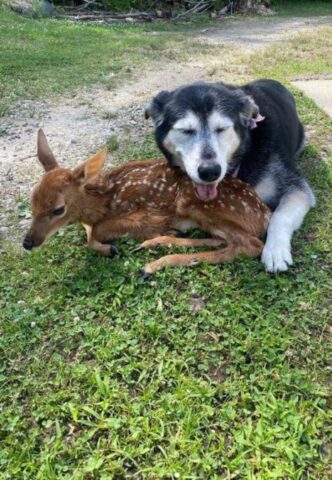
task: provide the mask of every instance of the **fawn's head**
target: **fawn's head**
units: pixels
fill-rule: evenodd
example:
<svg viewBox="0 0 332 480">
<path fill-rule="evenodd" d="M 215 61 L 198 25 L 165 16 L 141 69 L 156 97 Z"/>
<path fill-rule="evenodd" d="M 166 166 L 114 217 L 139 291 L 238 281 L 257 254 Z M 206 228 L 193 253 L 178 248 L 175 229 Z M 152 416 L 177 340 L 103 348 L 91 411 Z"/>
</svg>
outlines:
<svg viewBox="0 0 332 480">
<path fill-rule="evenodd" d="M 107 155 L 107 150 L 103 149 L 94 156 L 73 170 L 65 168 L 59 166 L 49 146 L 44 132 L 40 129 L 38 132 L 37 151 L 37 156 L 45 171 L 45 173 L 34 188 L 31 195 L 32 223 L 30 228 L 23 241 L 23 247 L 28 250 L 41 245 L 50 236 L 67 224 L 78 219 L 80 214 L 82 196 L 91 179 L 95 179 L 101 171 Z"/>
</svg>

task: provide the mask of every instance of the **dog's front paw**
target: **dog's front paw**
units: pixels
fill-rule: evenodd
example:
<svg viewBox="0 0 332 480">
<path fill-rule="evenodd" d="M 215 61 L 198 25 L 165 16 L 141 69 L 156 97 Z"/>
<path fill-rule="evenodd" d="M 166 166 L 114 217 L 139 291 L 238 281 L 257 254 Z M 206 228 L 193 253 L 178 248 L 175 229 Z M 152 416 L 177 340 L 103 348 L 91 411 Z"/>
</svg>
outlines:
<svg viewBox="0 0 332 480">
<path fill-rule="evenodd" d="M 280 272 L 286 271 L 293 262 L 289 244 L 283 243 L 281 242 L 277 244 L 273 243 L 266 243 L 263 250 L 261 258 L 262 262 L 265 266 L 266 271 L 275 273 Z"/>
</svg>

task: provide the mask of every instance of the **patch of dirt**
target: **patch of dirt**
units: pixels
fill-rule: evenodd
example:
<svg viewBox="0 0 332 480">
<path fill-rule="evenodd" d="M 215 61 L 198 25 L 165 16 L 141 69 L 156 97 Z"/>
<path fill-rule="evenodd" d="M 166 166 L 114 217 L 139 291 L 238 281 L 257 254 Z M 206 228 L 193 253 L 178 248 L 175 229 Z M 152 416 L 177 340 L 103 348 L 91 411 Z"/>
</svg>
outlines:
<svg viewBox="0 0 332 480">
<path fill-rule="evenodd" d="M 73 166 L 84 160 L 100 146 L 104 144 L 110 135 L 116 134 L 120 141 L 130 135 L 131 139 L 140 143 L 146 134 L 153 129 L 151 123 L 144 120 L 143 110 L 146 103 L 162 89 L 172 89 L 182 84 L 200 80 L 214 81 L 221 78 L 216 78 L 216 73 L 223 71 L 222 80 L 240 82 L 246 72 L 240 68 L 236 73 L 227 67 L 233 55 L 247 55 L 257 48 L 265 48 L 272 43 L 284 41 L 292 31 L 298 33 L 299 29 L 324 25 L 331 21 L 330 16 L 310 19 L 275 20 L 257 18 L 222 22 L 222 29 L 211 28 L 195 33 L 199 41 L 215 44 L 236 44 L 236 49 L 223 50 L 223 55 L 219 58 L 199 55 L 185 64 L 160 60 L 143 71 L 134 71 L 130 80 L 111 91 L 101 88 L 82 89 L 75 95 L 67 95 L 56 99 L 36 102 L 22 101 L 11 116 L 0 119 L 0 186 L 2 193 L 0 200 L 0 240 L 7 242 L 20 241 L 29 223 L 28 213 L 23 218 L 18 216 L 18 206 L 20 201 L 28 199 L 31 188 L 43 172 L 35 157 L 37 128 L 43 127 L 53 150 L 59 162 L 66 166 Z"/>
<path fill-rule="evenodd" d="M 218 28 L 209 28 L 202 31 L 203 37 L 211 43 L 230 42 L 240 46 L 245 45 L 251 49 L 267 46 L 274 43 L 279 43 L 286 42 L 290 35 L 299 33 L 299 31 L 317 27 L 327 26 L 331 26 L 331 16 L 321 16 L 314 18 L 306 18 L 276 19 L 272 17 L 262 19 L 261 17 L 247 18 L 245 20 L 231 21 L 226 20 L 222 29 Z"/>
</svg>

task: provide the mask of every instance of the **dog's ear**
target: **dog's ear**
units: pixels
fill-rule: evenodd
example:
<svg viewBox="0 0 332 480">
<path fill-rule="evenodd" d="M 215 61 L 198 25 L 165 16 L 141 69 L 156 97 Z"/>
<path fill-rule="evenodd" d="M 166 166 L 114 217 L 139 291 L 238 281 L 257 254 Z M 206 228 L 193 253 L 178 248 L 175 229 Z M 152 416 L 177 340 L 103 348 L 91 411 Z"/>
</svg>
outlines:
<svg viewBox="0 0 332 480">
<path fill-rule="evenodd" d="M 160 91 L 145 108 L 144 114 L 146 119 L 151 118 L 154 122 L 156 126 L 160 125 L 162 123 L 164 110 L 166 103 L 171 99 L 172 93 L 168 91 Z"/>
<path fill-rule="evenodd" d="M 253 98 L 248 95 L 241 97 L 241 104 L 240 119 L 240 123 L 245 127 L 254 128 L 252 123 L 255 123 L 255 119 L 260 118 L 259 109 Z"/>
<path fill-rule="evenodd" d="M 46 137 L 42 129 L 39 128 L 37 138 L 37 155 L 38 159 L 44 168 L 45 171 L 47 172 L 54 169 L 59 167 L 59 166 L 55 158 L 49 145 Z"/>
</svg>

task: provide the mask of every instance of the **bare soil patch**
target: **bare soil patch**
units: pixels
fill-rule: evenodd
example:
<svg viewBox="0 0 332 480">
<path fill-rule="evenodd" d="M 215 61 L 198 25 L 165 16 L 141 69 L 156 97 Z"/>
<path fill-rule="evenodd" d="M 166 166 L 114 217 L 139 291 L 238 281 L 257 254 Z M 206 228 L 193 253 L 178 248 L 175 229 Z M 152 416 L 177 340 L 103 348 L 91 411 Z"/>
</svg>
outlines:
<svg viewBox="0 0 332 480">
<path fill-rule="evenodd" d="M 299 31 L 312 28 L 331 25 L 332 19 L 330 16 L 321 16 L 323 17 L 310 18 L 276 19 L 272 17 L 264 18 L 257 17 L 249 18 L 245 20 L 225 21 L 222 28 L 209 28 L 203 31 L 203 36 L 211 43 L 228 42 L 241 46 L 246 46 L 251 49 L 268 46 L 270 44 L 287 42 L 290 35 L 299 33 Z"/>
</svg>

